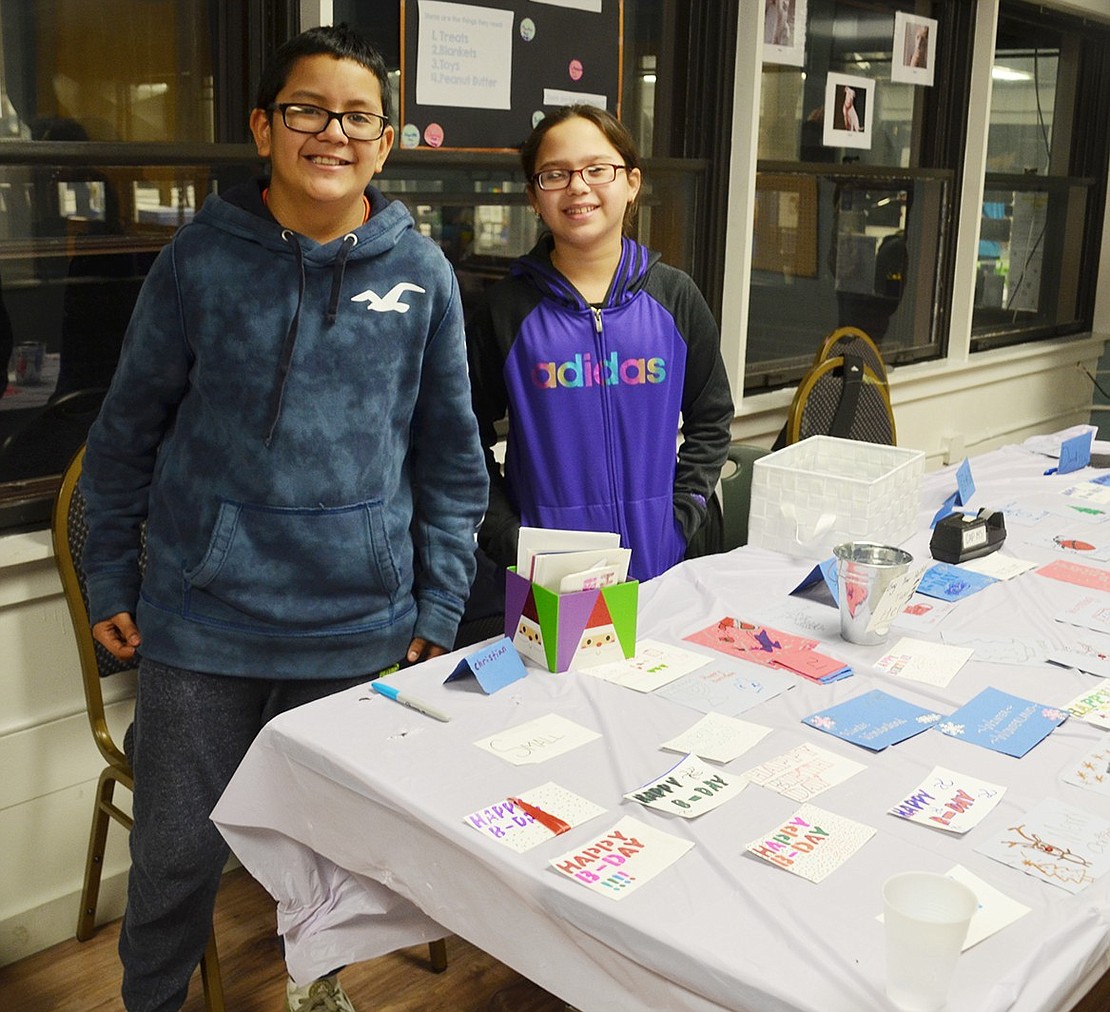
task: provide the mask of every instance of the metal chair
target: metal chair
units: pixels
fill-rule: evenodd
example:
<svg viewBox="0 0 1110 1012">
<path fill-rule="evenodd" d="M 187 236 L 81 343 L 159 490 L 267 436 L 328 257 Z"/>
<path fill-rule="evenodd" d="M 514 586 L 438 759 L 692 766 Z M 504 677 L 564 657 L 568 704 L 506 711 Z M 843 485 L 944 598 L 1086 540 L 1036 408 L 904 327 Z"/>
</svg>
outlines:
<svg viewBox="0 0 1110 1012">
<path fill-rule="evenodd" d="M 130 665 L 117 660 L 92 637 L 81 557 L 88 530 L 84 499 L 78 486 L 84 455 L 83 445 L 65 469 L 54 507 L 52 522 L 54 554 L 76 637 L 89 721 L 95 742 L 106 764 L 99 777 L 76 933 L 77 940 L 86 941 L 95 933 L 95 917 L 110 819 L 131 830 L 132 817 L 115 803 L 114 795 L 116 784 L 133 791 L 133 775 L 129 758 L 115 741 L 105 715 L 102 679 L 129 669 Z M 210 1012 L 225 1012 L 225 1004 L 214 931 L 200 965 L 206 1004 Z"/>
<path fill-rule="evenodd" d="M 133 774 L 127 752 L 116 743 L 106 719 L 101 679 L 131 669 L 128 664 L 118 661 L 92 637 L 81 557 L 88 531 L 84 498 L 78 486 L 85 450 L 83 444 L 65 469 L 53 510 L 52 531 L 55 558 L 75 632 L 90 725 L 97 746 L 107 765 L 100 775 L 93 818 L 76 935 L 81 942 L 91 938 L 95 930 L 95 916 L 109 824 L 113 819 L 130 832 L 132 817 L 113 801 L 116 783 L 133 791 Z M 209 1012 L 226 1012 L 215 935 L 213 930 L 200 965 L 206 1004 Z M 437 973 L 447 969 L 446 941 L 442 939 L 429 943 L 430 968 Z M 140 556 L 140 566 L 145 565 L 145 543 Z"/>
<path fill-rule="evenodd" d="M 781 445 L 788 445 L 813 435 L 826 435 L 896 446 L 896 431 L 885 366 L 878 348 L 865 333 L 857 328 L 843 327 L 833 332 L 822 342 L 811 368 L 800 382 L 791 405 L 781 439 Z"/>
</svg>

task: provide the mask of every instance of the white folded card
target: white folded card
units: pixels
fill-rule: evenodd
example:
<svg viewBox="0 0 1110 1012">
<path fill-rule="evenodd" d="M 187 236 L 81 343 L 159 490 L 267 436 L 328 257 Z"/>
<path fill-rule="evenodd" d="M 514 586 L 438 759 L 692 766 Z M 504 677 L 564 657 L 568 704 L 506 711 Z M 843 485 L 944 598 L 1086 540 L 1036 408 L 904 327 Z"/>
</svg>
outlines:
<svg viewBox="0 0 1110 1012">
<path fill-rule="evenodd" d="M 620 541 L 619 533 L 604 532 L 562 530 L 528 527 L 522 527 L 519 533 L 517 559 L 517 573 L 528 579 L 533 579 L 532 572 L 533 557 L 540 553 L 571 552 L 612 547 L 619 547 Z M 580 565 L 578 569 L 589 568 Z"/>
</svg>

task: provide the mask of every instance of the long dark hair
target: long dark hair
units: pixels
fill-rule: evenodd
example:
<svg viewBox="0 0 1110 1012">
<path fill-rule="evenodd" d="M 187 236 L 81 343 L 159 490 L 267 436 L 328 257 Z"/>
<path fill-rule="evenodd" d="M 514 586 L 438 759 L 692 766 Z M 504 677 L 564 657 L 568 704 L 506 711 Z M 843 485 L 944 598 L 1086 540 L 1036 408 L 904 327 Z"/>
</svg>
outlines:
<svg viewBox="0 0 1110 1012">
<path fill-rule="evenodd" d="M 529 191 L 534 192 L 533 176 L 535 172 L 538 152 L 544 138 L 552 128 L 572 118 L 582 118 L 594 124 L 614 148 L 628 170 L 636 169 L 642 171 L 639 149 L 630 131 L 614 116 L 606 110 L 587 104 L 576 104 L 561 107 L 546 115 L 534 128 L 520 148 L 520 156 Z M 625 228 L 633 221 L 638 198 L 628 206 L 625 217 Z"/>
</svg>

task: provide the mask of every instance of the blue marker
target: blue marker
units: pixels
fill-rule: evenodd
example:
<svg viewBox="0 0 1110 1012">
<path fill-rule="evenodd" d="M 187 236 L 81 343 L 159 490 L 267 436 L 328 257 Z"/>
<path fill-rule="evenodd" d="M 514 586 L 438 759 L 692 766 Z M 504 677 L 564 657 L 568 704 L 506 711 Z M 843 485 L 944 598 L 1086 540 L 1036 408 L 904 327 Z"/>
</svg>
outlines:
<svg viewBox="0 0 1110 1012">
<path fill-rule="evenodd" d="M 403 705 L 443 722 L 450 722 L 450 716 L 431 706 L 402 693 L 395 687 L 380 681 L 373 681 L 370 686 L 372 690 Z"/>
</svg>

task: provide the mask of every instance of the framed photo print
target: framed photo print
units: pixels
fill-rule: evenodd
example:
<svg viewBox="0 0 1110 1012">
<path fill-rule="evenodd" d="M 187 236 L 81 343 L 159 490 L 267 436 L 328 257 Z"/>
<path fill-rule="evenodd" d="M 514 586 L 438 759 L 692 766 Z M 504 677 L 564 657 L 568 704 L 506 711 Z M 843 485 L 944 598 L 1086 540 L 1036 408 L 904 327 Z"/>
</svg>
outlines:
<svg viewBox="0 0 1110 1012">
<path fill-rule="evenodd" d="M 764 5 L 764 38 L 762 50 L 764 62 L 792 65 L 800 67 L 804 65 L 804 58 L 806 35 L 807 0 L 758 0 Z"/>
<path fill-rule="evenodd" d="M 892 51 L 891 81 L 927 86 L 933 86 L 937 32 L 937 20 L 899 11 L 895 13 Z"/>
<path fill-rule="evenodd" d="M 872 145 L 872 122 L 875 110 L 875 82 L 870 79 L 830 72 L 826 79 L 823 142 L 824 146 L 870 149 Z"/>
</svg>

